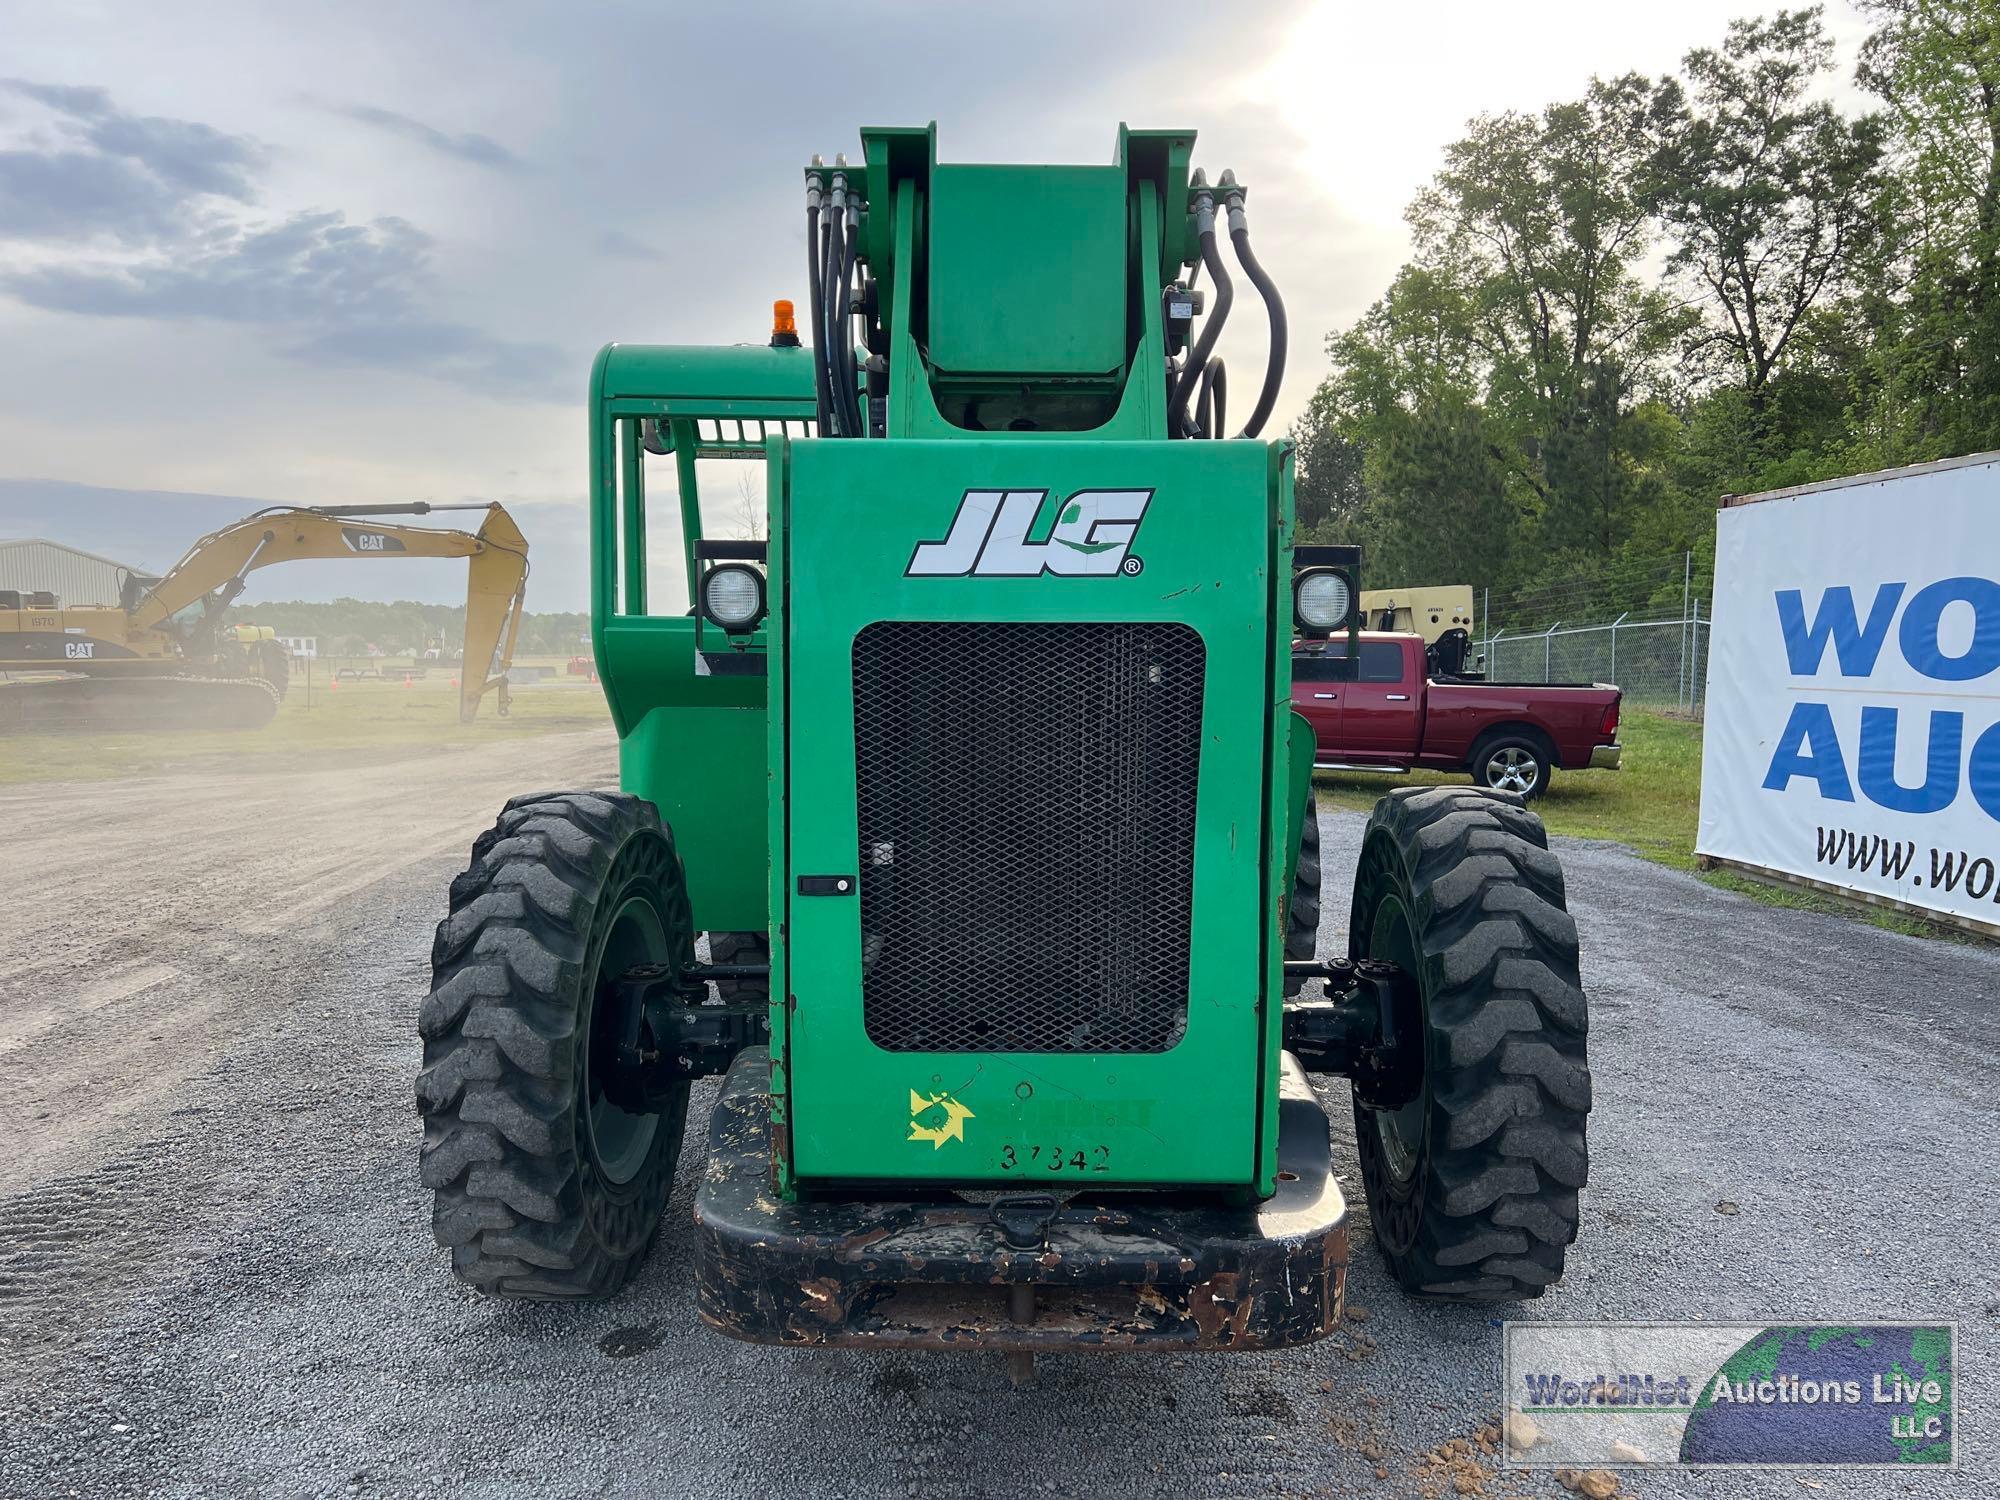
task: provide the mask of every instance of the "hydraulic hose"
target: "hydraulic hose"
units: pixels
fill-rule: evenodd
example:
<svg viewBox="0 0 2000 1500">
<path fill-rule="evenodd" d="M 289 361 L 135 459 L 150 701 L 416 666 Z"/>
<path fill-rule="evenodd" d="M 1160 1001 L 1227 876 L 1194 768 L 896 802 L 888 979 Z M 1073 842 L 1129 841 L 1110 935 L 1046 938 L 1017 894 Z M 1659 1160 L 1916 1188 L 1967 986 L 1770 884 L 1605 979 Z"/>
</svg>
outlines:
<svg viewBox="0 0 2000 1500">
<path fill-rule="evenodd" d="M 809 180 L 807 216 L 807 239 L 809 307 L 814 346 L 812 352 L 816 405 L 816 433 L 824 435 L 829 431 L 830 383 L 826 364 L 827 354 L 823 338 L 824 322 L 820 218 L 820 187 L 816 178 Z"/>
<path fill-rule="evenodd" d="M 818 309 L 814 343 L 827 383 L 828 425 L 820 432 L 823 437 L 839 436 L 841 413 L 833 380 L 833 359 L 829 302 L 831 293 L 828 265 L 836 251 L 833 233 L 836 216 L 829 208 L 821 216 L 818 245 L 820 265 L 818 269 L 816 305 Z"/>
<path fill-rule="evenodd" d="M 1254 438 L 1259 435 L 1273 408 L 1282 381 L 1287 355 L 1287 321 L 1283 303 L 1274 283 L 1258 262 L 1251 247 L 1241 194 L 1228 198 L 1229 233 L 1239 264 L 1264 301 L 1269 319 L 1269 349 L 1265 379 L 1257 401 L 1239 437 Z"/>
<path fill-rule="evenodd" d="M 1170 406 L 1175 425 L 1184 428 L 1188 420 L 1187 408 L 1189 400 L 1227 319 L 1233 296 L 1233 288 L 1217 244 L 1212 194 L 1203 189 L 1197 193 L 1196 216 L 1202 263 L 1207 267 L 1215 287 L 1214 305 L 1205 322 L 1204 330 L 1184 366 Z"/>
<path fill-rule="evenodd" d="M 845 174 L 835 173 L 831 202 L 822 222 L 826 237 L 823 247 L 821 274 L 823 309 L 818 339 L 826 351 L 832 426 L 830 436 L 846 436 L 847 410 L 842 394 L 835 346 L 842 326 L 838 312 L 840 289 L 838 280 L 845 262 L 844 236 Z"/>
<path fill-rule="evenodd" d="M 858 203 L 849 196 L 844 171 L 835 171 L 829 217 L 832 228 L 823 278 L 827 287 L 825 316 L 831 402 L 836 416 L 837 436 L 859 437 L 866 434 L 855 378 L 851 302 L 858 243 Z"/>
<path fill-rule="evenodd" d="M 1203 369 L 1195 407 L 1197 434 L 1200 438 L 1214 439 L 1222 437 L 1226 423 L 1226 364 L 1220 357 L 1209 361 Z"/>
<path fill-rule="evenodd" d="M 859 239 L 859 209 L 857 199 L 849 197 L 844 230 L 844 262 L 840 281 L 838 314 L 840 331 L 839 350 L 841 361 L 841 390 L 847 406 L 849 436 L 866 437 L 868 433 L 856 371 L 855 349 L 853 339 L 854 320 L 853 307 Z"/>
</svg>

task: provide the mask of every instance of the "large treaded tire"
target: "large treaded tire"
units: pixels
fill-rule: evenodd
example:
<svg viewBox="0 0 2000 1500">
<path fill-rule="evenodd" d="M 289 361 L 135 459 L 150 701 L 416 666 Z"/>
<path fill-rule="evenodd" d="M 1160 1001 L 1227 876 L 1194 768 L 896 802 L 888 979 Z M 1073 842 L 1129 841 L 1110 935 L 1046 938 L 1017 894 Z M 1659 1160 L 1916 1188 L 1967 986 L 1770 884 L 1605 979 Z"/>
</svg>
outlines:
<svg viewBox="0 0 2000 1500">
<path fill-rule="evenodd" d="M 1379 802 L 1365 831 L 1349 929 L 1350 955 L 1396 961 L 1416 974 L 1422 999 L 1425 1075 L 1422 1097 L 1399 1113 L 1355 1109 L 1357 1140 L 1377 1244 L 1402 1287 L 1419 1296 L 1467 1302 L 1497 1302 L 1536 1297 L 1563 1275 L 1565 1249 L 1578 1234 L 1578 1194 L 1587 1179 L 1585 1124 L 1592 1096 L 1586 1056 L 1587 1009 L 1580 981 L 1577 929 L 1566 909 L 1563 875 L 1539 819 L 1513 797 L 1473 789 L 1438 787 L 1395 790 Z"/>
<path fill-rule="evenodd" d="M 591 1080 L 592 1023 L 600 968 L 621 972 L 636 962 L 693 963 L 692 934 L 684 878 L 671 838 L 651 804 L 621 793 L 543 793 L 514 798 L 473 846 L 469 868 L 451 882 L 449 915 L 437 927 L 433 950 L 433 986 L 419 1013 L 424 1063 L 415 1088 L 424 1124 L 421 1177 L 435 1194 L 433 1229 L 460 1279 L 489 1294 L 531 1301 L 608 1296 L 625 1282 L 650 1245 L 673 1184 L 688 1110 L 685 1085 L 658 1114 L 630 1115 L 611 1107 Z M 617 1137 L 616 1157 L 602 1147 Z"/>
<path fill-rule="evenodd" d="M 766 934 L 751 932 L 709 932 L 710 960 L 718 964 L 750 963 L 769 964 L 770 950 Z M 714 981 L 718 997 L 724 1003 L 747 1004 L 769 1000 L 769 979 L 728 979 Z"/>
<path fill-rule="evenodd" d="M 1289 961 L 1310 961 L 1317 957 L 1322 894 L 1322 874 L 1316 793 L 1310 786 L 1307 791 L 1299 852 L 1286 914 L 1285 958 Z M 1306 981 L 1287 979 L 1283 991 L 1288 998 L 1298 994 Z"/>
</svg>

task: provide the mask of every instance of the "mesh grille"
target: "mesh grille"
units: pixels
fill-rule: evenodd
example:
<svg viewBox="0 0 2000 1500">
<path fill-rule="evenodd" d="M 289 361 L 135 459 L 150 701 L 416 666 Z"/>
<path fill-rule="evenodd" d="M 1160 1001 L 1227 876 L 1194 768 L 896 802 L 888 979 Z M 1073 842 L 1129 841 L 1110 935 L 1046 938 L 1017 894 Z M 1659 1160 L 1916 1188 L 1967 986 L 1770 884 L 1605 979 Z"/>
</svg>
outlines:
<svg viewBox="0 0 2000 1500">
<path fill-rule="evenodd" d="M 1205 656 L 1199 634 L 1180 623 L 1081 624 L 877 622 L 859 633 L 853 647 L 866 1034 L 890 1051 L 1163 1052 L 1186 1028 L 1196 790 Z"/>
</svg>

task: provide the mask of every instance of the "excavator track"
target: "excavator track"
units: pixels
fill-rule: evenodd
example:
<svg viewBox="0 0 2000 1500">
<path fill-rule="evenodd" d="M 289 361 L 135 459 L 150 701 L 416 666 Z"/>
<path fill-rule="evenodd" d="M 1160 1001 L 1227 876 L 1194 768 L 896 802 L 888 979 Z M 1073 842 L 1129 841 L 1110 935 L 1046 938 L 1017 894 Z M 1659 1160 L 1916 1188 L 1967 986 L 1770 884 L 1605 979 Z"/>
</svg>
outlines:
<svg viewBox="0 0 2000 1500">
<path fill-rule="evenodd" d="M 24 678 L 0 683 L 0 734 L 87 732 L 108 733 L 171 730 L 235 730 L 261 728 L 275 718 L 281 695 L 275 686 L 262 678 L 173 676 L 142 678 L 71 677 Z"/>
</svg>

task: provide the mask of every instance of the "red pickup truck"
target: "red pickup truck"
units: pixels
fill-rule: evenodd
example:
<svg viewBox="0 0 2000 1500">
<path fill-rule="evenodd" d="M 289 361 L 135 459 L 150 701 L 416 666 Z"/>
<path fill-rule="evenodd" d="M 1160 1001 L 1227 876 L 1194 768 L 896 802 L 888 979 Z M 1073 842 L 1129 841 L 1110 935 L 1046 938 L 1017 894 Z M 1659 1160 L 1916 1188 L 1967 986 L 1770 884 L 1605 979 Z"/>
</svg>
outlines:
<svg viewBox="0 0 2000 1500">
<path fill-rule="evenodd" d="M 1622 694 L 1616 686 L 1515 684 L 1429 676 L 1423 639 L 1418 634 L 1361 633 L 1358 665 L 1349 658 L 1347 637 L 1296 645 L 1293 654 L 1293 703 L 1317 733 L 1316 766 L 1395 770 L 1417 767 L 1468 772 L 1475 782 L 1532 799 L 1544 792 L 1555 769 L 1617 769 L 1622 753 L 1616 738 Z"/>
</svg>

